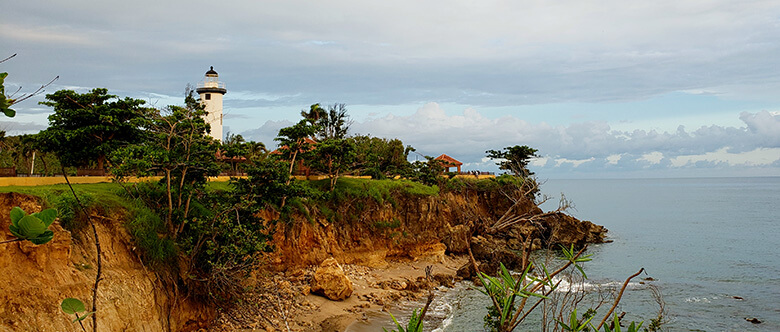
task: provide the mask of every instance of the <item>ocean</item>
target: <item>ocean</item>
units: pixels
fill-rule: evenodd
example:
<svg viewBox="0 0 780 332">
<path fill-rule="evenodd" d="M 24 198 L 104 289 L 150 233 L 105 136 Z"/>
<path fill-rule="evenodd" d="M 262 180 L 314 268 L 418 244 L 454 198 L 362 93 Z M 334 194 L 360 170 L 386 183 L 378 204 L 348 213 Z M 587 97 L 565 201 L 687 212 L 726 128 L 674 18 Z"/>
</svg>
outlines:
<svg viewBox="0 0 780 332">
<path fill-rule="evenodd" d="M 610 243 L 589 246 L 593 261 L 583 264 L 589 278 L 585 284 L 591 287 L 618 285 L 642 267 L 647 272 L 631 281 L 618 310 L 627 312 L 626 320 L 644 320 L 646 326 L 659 309 L 648 289 L 647 284 L 657 286 L 667 310 L 665 331 L 780 331 L 780 177 L 758 177 L 751 178 L 608 179 L 548 180 L 541 187 L 542 193 L 555 197 L 541 206 L 545 210 L 554 210 L 562 192 L 576 207 L 568 212 L 581 220 L 589 220 L 608 228 Z M 426 331 L 484 331 L 482 318 L 486 314 L 487 298 L 465 282 L 454 289 L 440 293 L 435 302 L 430 321 L 426 322 Z M 381 326 L 391 327 L 389 316 L 383 315 L 370 319 Z M 403 314 L 420 304 L 407 302 L 396 313 Z M 531 322 L 517 331 L 539 331 L 539 326 Z M 762 324 L 749 323 L 745 318 L 757 318 Z M 603 315 L 607 309 L 606 305 L 598 311 Z M 649 276 L 653 281 L 641 281 Z"/>
</svg>

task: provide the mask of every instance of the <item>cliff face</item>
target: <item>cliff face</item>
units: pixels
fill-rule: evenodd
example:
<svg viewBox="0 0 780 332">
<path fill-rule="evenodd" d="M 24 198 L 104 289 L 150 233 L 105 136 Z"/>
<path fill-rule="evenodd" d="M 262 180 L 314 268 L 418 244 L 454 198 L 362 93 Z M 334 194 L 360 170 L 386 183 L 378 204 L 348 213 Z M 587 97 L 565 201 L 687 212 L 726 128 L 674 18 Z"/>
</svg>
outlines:
<svg viewBox="0 0 780 332">
<path fill-rule="evenodd" d="M 272 243 L 275 250 L 270 256 L 273 268 L 280 270 L 316 265 L 332 256 L 342 263 L 382 267 L 388 259 L 397 258 L 440 257 L 446 253 L 465 253 L 470 243 L 476 255 L 495 257 L 505 263 L 511 251 L 529 243 L 535 247 L 601 242 L 606 231 L 603 227 L 555 213 L 532 221 L 520 222 L 497 232 L 488 230 L 509 208 L 517 216 L 541 215 L 542 211 L 527 199 L 515 204 L 498 191 L 463 190 L 430 196 L 397 193 L 380 202 L 371 198 L 347 199 L 322 211 L 315 207 L 305 207 L 288 222 L 275 223 Z M 95 247 L 91 227 L 72 234 L 56 222 L 50 227 L 55 233 L 52 242 L 37 246 L 25 241 L 0 245 L 0 324 L 0 331 L 72 331 L 80 329 L 70 322 L 74 318 L 60 311 L 60 303 L 64 298 L 76 297 L 91 308 L 92 292 L 96 272 Z M 171 283 L 143 265 L 124 226 L 124 211 L 93 213 L 103 252 L 103 274 L 98 293 L 98 329 L 105 331 L 192 331 L 207 326 L 215 315 L 215 309 L 180 296 L 175 303 Z M 0 194 L 0 239 L 9 239 L 9 210 L 18 205 L 28 213 L 40 211 L 41 207 L 37 198 L 20 194 Z M 269 211 L 265 219 L 274 220 L 280 217 Z"/>
<path fill-rule="evenodd" d="M 506 249 L 520 249 L 526 240 L 535 248 L 542 248 L 561 244 L 565 245 L 603 242 L 606 231 L 603 227 L 560 213 L 552 213 L 536 220 L 517 223 L 498 232 L 489 232 L 488 228 L 510 208 L 513 215 L 520 216 L 542 215 L 542 211 L 531 201 L 524 198 L 516 204 L 498 191 L 465 190 L 457 192 L 448 192 L 435 196 L 418 196 L 407 194 L 395 194 L 390 201 L 380 202 L 369 199 L 356 200 L 334 207 L 341 220 L 329 220 L 319 211 L 307 210 L 307 217 L 302 213 L 293 216 L 293 222 L 276 224 L 273 243 L 275 248 L 273 264 L 279 269 L 316 264 L 332 256 L 342 263 L 382 266 L 387 258 L 400 257 L 412 258 L 449 253 L 466 253 L 468 245 L 484 237 L 489 239 L 489 247 L 502 247 Z M 279 216 L 269 215 L 267 219 L 273 219 Z"/>
<path fill-rule="evenodd" d="M 42 245 L 35 245 L 27 241 L 0 245 L 0 305 L 0 331 L 74 331 L 80 329 L 71 322 L 74 317 L 65 314 L 60 308 L 60 302 L 67 297 L 79 298 L 91 309 L 92 293 L 96 272 L 95 247 L 91 229 L 87 227 L 73 236 L 56 222 L 50 227 L 55 233 L 52 241 Z M 215 310 L 186 300 L 179 300 L 169 316 L 172 297 L 159 276 L 143 266 L 123 225 L 122 213 L 112 216 L 94 216 L 103 253 L 102 278 L 98 290 L 98 328 L 104 331 L 168 331 L 183 331 L 194 330 L 210 320 Z M 11 237 L 8 227 L 10 223 L 9 212 L 12 207 L 19 206 L 28 213 L 40 211 L 41 207 L 37 198 L 19 194 L 0 194 L 0 235 L 4 240 Z M 89 330 L 91 319 L 86 319 L 85 324 Z"/>
</svg>

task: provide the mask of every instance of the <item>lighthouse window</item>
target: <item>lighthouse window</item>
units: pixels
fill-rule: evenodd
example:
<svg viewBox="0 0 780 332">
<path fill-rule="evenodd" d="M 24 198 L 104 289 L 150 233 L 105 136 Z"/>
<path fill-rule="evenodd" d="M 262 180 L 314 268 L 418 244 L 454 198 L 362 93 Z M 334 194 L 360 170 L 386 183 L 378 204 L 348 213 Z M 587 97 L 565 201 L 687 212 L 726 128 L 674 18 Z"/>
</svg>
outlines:
<svg viewBox="0 0 780 332">
<path fill-rule="evenodd" d="M 208 93 L 206 94 L 205 95 L 205 99 L 207 100 L 211 100 L 211 95 L 212 94 Z"/>
</svg>

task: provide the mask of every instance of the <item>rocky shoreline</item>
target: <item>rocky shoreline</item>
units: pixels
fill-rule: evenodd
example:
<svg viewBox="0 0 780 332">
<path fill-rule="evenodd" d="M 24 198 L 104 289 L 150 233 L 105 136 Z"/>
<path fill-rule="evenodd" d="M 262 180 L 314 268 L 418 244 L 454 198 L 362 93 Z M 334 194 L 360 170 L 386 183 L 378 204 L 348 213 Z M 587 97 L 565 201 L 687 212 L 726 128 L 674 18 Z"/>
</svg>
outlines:
<svg viewBox="0 0 780 332">
<path fill-rule="evenodd" d="M 457 270 L 468 262 L 468 258 L 462 255 L 423 256 L 417 259 L 391 260 L 383 269 L 349 264 L 341 265 L 346 276 L 352 282 L 353 291 L 350 297 L 340 301 L 334 301 L 311 292 L 311 284 L 316 271 L 315 266 L 286 272 L 277 272 L 257 279 L 258 286 L 247 293 L 246 300 L 228 310 L 221 312 L 208 331 L 260 331 L 339 332 L 344 331 L 354 323 L 367 320 L 378 312 L 387 311 L 400 303 L 413 301 L 425 298 L 429 289 L 435 288 L 441 290 L 454 287 L 455 283 L 462 279 L 457 276 Z M 425 277 L 426 266 L 432 266 L 433 281 L 428 281 Z"/>
</svg>

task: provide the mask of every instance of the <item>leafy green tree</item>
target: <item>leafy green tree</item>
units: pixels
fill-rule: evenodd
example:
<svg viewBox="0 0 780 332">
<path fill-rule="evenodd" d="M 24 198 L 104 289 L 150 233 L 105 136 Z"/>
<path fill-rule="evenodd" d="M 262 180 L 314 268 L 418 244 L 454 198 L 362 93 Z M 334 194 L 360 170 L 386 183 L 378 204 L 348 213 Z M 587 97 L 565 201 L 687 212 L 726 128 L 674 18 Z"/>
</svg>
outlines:
<svg viewBox="0 0 780 332">
<path fill-rule="evenodd" d="M 310 152 L 313 147 L 313 143 L 310 137 L 315 133 L 316 129 L 309 120 L 304 119 L 292 126 L 280 129 L 278 136 L 274 140 L 278 141 L 280 145 L 279 151 L 283 160 L 289 160 L 290 164 L 289 172 L 289 176 L 292 176 L 296 161 L 300 154 L 305 154 Z M 289 178 L 286 183 L 289 184 Z"/>
<path fill-rule="evenodd" d="M 26 174 L 35 174 L 54 175 L 61 169 L 59 161 L 54 153 L 46 152 L 42 152 L 38 150 L 37 135 L 19 135 L 13 136 L 3 137 L 0 143 L 0 167 L 8 167 L 15 168 L 17 173 Z M 35 165 L 35 170 L 30 169 Z"/>
<path fill-rule="evenodd" d="M 62 90 L 46 95 L 46 101 L 39 104 L 54 107 L 54 114 L 49 116 L 49 127 L 39 133 L 40 150 L 57 153 L 64 165 L 71 166 L 85 166 L 94 160 L 98 169 L 103 169 L 107 156 L 122 146 L 141 142 L 146 138 L 144 129 L 148 124 L 150 109 L 142 107 L 145 101 L 131 98 L 118 99 L 115 95 L 109 95 L 107 89 L 98 88 L 82 94 L 69 90 Z"/>
<path fill-rule="evenodd" d="M 438 185 L 443 179 L 442 175 L 444 171 L 443 162 L 444 161 L 435 159 L 429 156 L 425 156 L 426 161 L 414 161 L 405 175 L 408 179 L 428 185 Z"/>
<path fill-rule="evenodd" d="M 500 169 L 510 171 L 516 175 L 524 178 L 534 174 L 526 168 L 530 160 L 531 159 L 539 156 L 535 153 L 539 151 L 524 145 L 523 146 L 515 145 L 517 146 L 507 147 L 502 150 L 487 150 L 486 153 L 488 158 L 500 160 L 496 163 Z"/>
<path fill-rule="evenodd" d="M 356 157 L 354 171 L 371 176 L 376 179 L 384 178 L 388 176 L 399 175 L 405 172 L 409 169 L 410 165 L 407 159 L 410 149 L 405 148 L 402 141 L 395 139 L 389 140 L 384 138 L 372 137 L 368 135 L 357 135 L 349 138 L 355 145 Z"/>
<path fill-rule="evenodd" d="M 350 140 L 337 138 L 326 138 L 316 144 L 312 154 L 313 157 L 310 162 L 314 169 L 321 171 L 327 174 L 330 180 L 330 190 L 333 190 L 340 174 L 348 170 L 355 160 L 356 150 L 354 143 Z"/>
<path fill-rule="evenodd" d="M 219 168 L 215 158 L 219 143 L 207 135 L 210 126 L 202 119 L 205 112 L 203 106 L 195 98 L 190 90 L 185 99 L 185 106 L 168 106 L 163 112 L 152 112 L 148 141 L 126 146 L 116 151 L 111 157 L 115 165 L 112 171 L 121 180 L 130 175 L 147 176 L 159 174 L 163 176 L 161 182 L 164 187 L 166 224 L 170 236 L 175 239 L 182 230 L 189 217 L 193 198 L 203 192 L 209 176 L 219 175 Z"/>
<path fill-rule="evenodd" d="M 317 139 L 342 139 L 346 138 L 350 127 L 351 127 L 352 122 L 349 118 L 345 104 L 341 103 L 342 104 L 335 104 L 328 107 L 328 111 L 321 116 L 317 122 Z"/>
<path fill-rule="evenodd" d="M 267 155 L 269 151 L 267 149 L 264 143 L 260 142 L 250 141 L 246 143 L 247 151 L 247 158 L 251 160 L 259 158 L 264 159 Z"/>
<path fill-rule="evenodd" d="M 327 113 L 327 111 L 321 107 L 322 106 L 318 103 L 311 105 L 309 111 L 303 110 L 301 112 L 301 116 L 312 125 L 318 122 L 320 118 L 324 117 Z"/>
<path fill-rule="evenodd" d="M 230 159 L 231 171 L 238 171 L 238 163 L 236 162 L 236 158 L 247 157 L 249 150 L 248 145 L 244 138 L 240 135 L 233 134 L 228 132 L 225 139 L 221 144 L 220 151 L 222 156 Z"/>
</svg>

